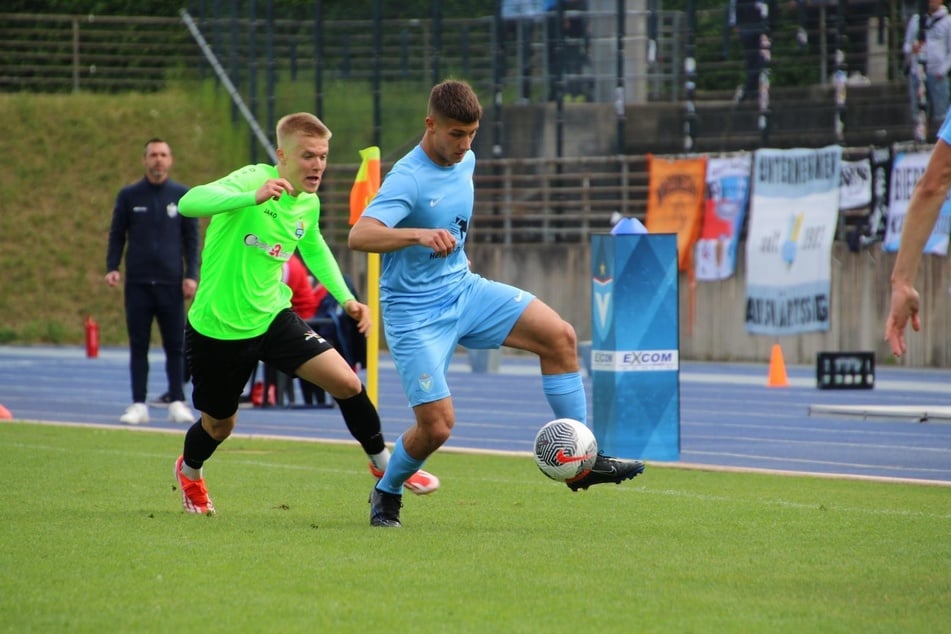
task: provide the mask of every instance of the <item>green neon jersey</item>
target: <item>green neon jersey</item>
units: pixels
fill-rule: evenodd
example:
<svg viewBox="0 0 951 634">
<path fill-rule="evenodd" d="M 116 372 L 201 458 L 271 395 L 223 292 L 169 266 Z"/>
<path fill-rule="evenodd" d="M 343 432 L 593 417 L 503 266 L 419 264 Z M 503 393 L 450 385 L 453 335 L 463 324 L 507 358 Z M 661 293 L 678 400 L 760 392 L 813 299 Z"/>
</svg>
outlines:
<svg viewBox="0 0 951 634">
<path fill-rule="evenodd" d="M 198 289 L 188 313 L 188 320 L 198 333 L 213 338 L 231 340 L 255 337 L 264 333 L 278 312 L 290 306 L 291 289 L 282 282 L 282 267 L 296 249 L 312 272 L 341 305 L 354 298 L 347 287 L 335 258 L 319 231 L 320 201 L 315 194 L 302 193 L 295 197 L 284 193 L 279 200 L 270 200 L 255 205 L 255 193 L 265 181 L 279 177 L 277 167 L 258 163 L 244 167 L 214 182 L 192 188 L 179 200 L 179 212 L 186 217 L 212 216 L 205 235 Z"/>
</svg>

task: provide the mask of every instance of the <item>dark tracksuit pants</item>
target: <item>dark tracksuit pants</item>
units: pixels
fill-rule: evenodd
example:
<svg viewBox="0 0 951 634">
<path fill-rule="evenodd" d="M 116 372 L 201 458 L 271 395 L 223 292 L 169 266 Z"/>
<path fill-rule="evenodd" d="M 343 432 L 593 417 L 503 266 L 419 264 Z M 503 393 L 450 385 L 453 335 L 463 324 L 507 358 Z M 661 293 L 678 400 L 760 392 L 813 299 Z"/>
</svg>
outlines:
<svg viewBox="0 0 951 634">
<path fill-rule="evenodd" d="M 184 366 L 183 346 L 185 322 L 183 293 L 181 284 L 126 283 L 125 288 L 125 304 L 127 327 L 130 343 L 130 369 L 133 402 L 146 402 L 149 367 L 148 357 L 153 319 L 158 323 L 166 359 L 166 373 L 171 401 L 183 400 Z"/>
</svg>

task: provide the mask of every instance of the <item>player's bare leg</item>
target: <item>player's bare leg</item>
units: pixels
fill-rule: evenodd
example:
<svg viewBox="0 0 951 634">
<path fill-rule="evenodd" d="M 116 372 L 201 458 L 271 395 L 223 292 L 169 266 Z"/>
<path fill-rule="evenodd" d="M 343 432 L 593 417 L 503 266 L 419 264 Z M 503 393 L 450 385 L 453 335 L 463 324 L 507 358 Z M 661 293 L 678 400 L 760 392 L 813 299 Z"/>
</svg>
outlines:
<svg viewBox="0 0 951 634">
<path fill-rule="evenodd" d="M 378 412 L 369 399 L 360 378 L 336 350 L 329 350 L 310 359 L 297 369 L 296 374 L 305 380 L 324 389 L 333 396 L 341 410 L 349 431 L 361 444 L 368 456 L 371 475 L 378 479 L 382 477 L 390 458 L 390 451 L 384 446 Z M 419 470 L 410 475 L 405 486 L 417 495 L 428 494 L 438 489 L 440 483 L 437 477 L 425 471 Z"/>
<path fill-rule="evenodd" d="M 536 298 L 528 306 L 505 341 L 505 345 L 533 352 L 539 356 L 545 393 L 556 418 L 569 418 L 587 424 L 587 404 L 577 356 L 577 339 L 573 327 L 562 319 L 555 311 Z M 612 482 L 617 483 L 635 477 L 644 471 L 645 465 L 641 460 L 629 460 L 611 457 L 600 452 L 590 472 L 581 478 L 566 483 L 573 492 L 596 484 Z"/>
</svg>

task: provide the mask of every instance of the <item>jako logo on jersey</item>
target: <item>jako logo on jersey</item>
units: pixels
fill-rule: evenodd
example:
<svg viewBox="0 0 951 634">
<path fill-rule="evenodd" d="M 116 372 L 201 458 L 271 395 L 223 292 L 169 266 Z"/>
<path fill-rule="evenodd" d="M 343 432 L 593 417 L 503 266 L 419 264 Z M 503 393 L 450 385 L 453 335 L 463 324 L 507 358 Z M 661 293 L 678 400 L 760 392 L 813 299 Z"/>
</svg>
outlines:
<svg viewBox="0 0 951 634">
<path fill-rule="evenodd" d="M 433 381 L 432 377 L 425 373 L 419 377 L 418 382 L 421 389 L 425 392 L 431 392 L 433 385 Z"/>
</svg>

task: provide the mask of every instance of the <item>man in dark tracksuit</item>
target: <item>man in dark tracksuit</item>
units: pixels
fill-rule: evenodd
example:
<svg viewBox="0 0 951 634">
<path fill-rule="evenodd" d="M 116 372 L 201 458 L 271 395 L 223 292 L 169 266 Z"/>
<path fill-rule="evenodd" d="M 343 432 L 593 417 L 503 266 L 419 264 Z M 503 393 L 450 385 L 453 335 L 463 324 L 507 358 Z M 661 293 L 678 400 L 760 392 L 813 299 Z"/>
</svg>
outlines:
<svg viewBox="0 0 951 634">
<path fill-rule="evenodd" d="M 184 329 L 184 300 L 193 297 L 197 286 L 198 264 L 198 224 L 196 219 L 183 217 L 178 212 L 178 201 L 189 188 L 168 178 L 173 159 L 169 144 L 155 137 L 146 143 L 143 160 L 145 175 L 143 179 L 120 190 L 115 202 L 106 259 L 106 283 L 117 288 L 122 278 L 118 267 L 126 246 L 125 308 L 130 349 L 130 368 L 133 403 L 119 419 L 128 424 L 148 423 L 149 415 L 146 400 L 149 365 L 148 356 L 153 318 L 158 322 L 166 358 L 169 401 L 168 418 L 174 422 L 191 423 L 196 419 L 184 401 L 184 370 L 183 351 Z"/>
</svg>

